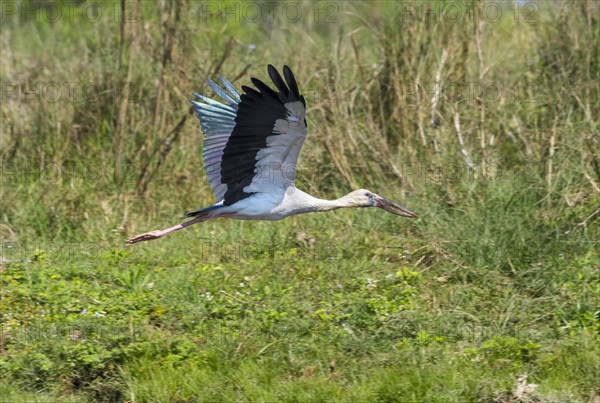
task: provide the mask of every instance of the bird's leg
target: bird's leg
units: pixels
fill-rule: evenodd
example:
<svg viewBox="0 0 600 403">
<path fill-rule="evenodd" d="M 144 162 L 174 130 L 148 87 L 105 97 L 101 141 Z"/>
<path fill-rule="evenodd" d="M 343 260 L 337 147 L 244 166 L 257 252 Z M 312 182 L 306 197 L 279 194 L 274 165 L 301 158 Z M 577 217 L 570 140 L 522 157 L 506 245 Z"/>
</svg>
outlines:
<svg viewBox="0 0 600 403">
<path fill-rule="evenodd" d="M 139 242 L 152 240 L 160 238 L 170 233 L 184 228 L 189 226 L 212 218 L 211 216 L 200 216 L 194 219 L 174 226 L 166 229 L 160 230 L 156 230 L 152 231 L 142 234 L 136 236 L 126 241 L 126 246 L 132 245 Z"/>
</svg>

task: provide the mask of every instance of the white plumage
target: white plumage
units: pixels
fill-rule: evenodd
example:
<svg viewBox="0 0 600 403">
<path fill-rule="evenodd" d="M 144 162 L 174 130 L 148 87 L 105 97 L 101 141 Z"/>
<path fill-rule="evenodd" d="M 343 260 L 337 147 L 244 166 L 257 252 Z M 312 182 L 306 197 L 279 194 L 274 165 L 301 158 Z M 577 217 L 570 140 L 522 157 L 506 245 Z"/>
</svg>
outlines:
<svg viewBox="0 0 600 403">
<path fill-rule="evenodd" d="M 209 79 L 208 84 L 227 105 L 199 94 L 193 94 L 201 101 L 191 101 L 198 114 L 205 139 L 202 155 L 205 167 L 217 204 L 186 214 L 191 220 L 163 230 L 157 230 L 136 236 L 127 241 L 128 245 L 143 241 L 155 239 L 193 224 L 213 218 L 233 218 L 247 220 L 277 220 L 296 214 L 325 211 L 348 207 L 379 207 L 394 214 L 414 218 L 415 214 L 395 203 L 364 189 L 356 190 L 341 198 L 334 200 L 318 199 L 296 188 L 295 181 L 297 159 L 307 135 L 305 98 L 300 94 L 297 83 L 289 67 L 283 66 L 285 81 L 273 66 L 269 64 L 268 73 L 278 93 L 256 78 L 250 79 L 256 88 L 242 86 L 242 96 L 229 81 L 221 77 L 221 87 Z"/>
</svg>

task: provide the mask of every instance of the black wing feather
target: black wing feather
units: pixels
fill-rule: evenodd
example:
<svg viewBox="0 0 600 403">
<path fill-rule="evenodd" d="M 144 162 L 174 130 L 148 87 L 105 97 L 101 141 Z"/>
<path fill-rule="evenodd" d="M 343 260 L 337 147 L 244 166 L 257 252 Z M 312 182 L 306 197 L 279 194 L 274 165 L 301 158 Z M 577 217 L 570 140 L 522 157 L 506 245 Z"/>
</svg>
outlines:
<svg viewBox="0 0 600 403">
<path fill-rule="evenodd" d="M 285 66 L 283 70 L 287 85 L 279 73 L 273 66 L 269 64 L 268 73 L 279 93 L 273 90 L 263 82 L 255 78 L 250 79 L 256 88 L 244 86 L 235 120 L 235 126 L 224 149 L 221 165 L 221 183 L 226 184 L 227 188 L 224 197 L 224 205 L 228 206 L 253 194 L 244 192 L 244 188 L 251 184 L 255 173 L 256 157 L 259 151 L 266 147 L 267 137 L 278 134 L 272 132 L 277 119 L 286 119 L 288 114 L 285 103 L 299 101 L 305 104 L 304 98 L 300 95 L 297 83 L 289 67 Z"/>
<path fill-rule="evenodd" d="M 283 70 L 284 76 L 288 85 L 290 89 L 293 94 L 298 94 L 299 96 L 299 91 L 297 83 L 293 74 L 290 69 L 286 64 L 283 68 Z"/>
<path fill-rule="evenodd" d="M 275 68 L 275 67 L 269 64 L 268 67 L 268 73 L 273 83 L 279 91 L 279 95 L 281 100 L 282 94 L 286 100 L 290 92 L 278 71 Z M 283 98 L 281 102 L 285 102 Z"/>
</svg>

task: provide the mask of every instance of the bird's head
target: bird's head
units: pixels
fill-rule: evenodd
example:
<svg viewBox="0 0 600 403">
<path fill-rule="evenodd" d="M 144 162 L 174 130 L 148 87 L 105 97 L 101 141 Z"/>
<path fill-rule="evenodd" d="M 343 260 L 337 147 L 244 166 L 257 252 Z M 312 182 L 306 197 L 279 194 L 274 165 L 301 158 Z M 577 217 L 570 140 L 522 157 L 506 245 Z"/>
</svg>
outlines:
<svg viewBox="0 0 600 403">
<path fill-rule="evenodd" d="M 352 204 L 357 207 L 377 207 L 394 214 L 409 218 L 417 218 L 416 214 L 394 202 L 365 189 L 359 189 L 350 193 L 346 196 Z"/>
</svg>

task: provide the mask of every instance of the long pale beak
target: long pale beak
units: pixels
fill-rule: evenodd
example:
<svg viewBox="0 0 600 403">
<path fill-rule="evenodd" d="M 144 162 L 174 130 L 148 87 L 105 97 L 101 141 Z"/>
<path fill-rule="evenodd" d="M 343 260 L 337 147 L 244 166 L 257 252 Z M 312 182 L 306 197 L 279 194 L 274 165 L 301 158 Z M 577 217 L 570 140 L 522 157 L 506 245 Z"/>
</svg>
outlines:
<svg viewBox="0 0 600 403">
<path fill-rule="evenodd" d="M 374 202 L 375 202 L 375 206 L 384 209 L 384 210 L 394 214 L 409 218 L 417 218 L 417 215 L 409 210 L 401 206 L 396 203 L 384 198 L 380 196 L 376 196 Z"/>
</svg>

